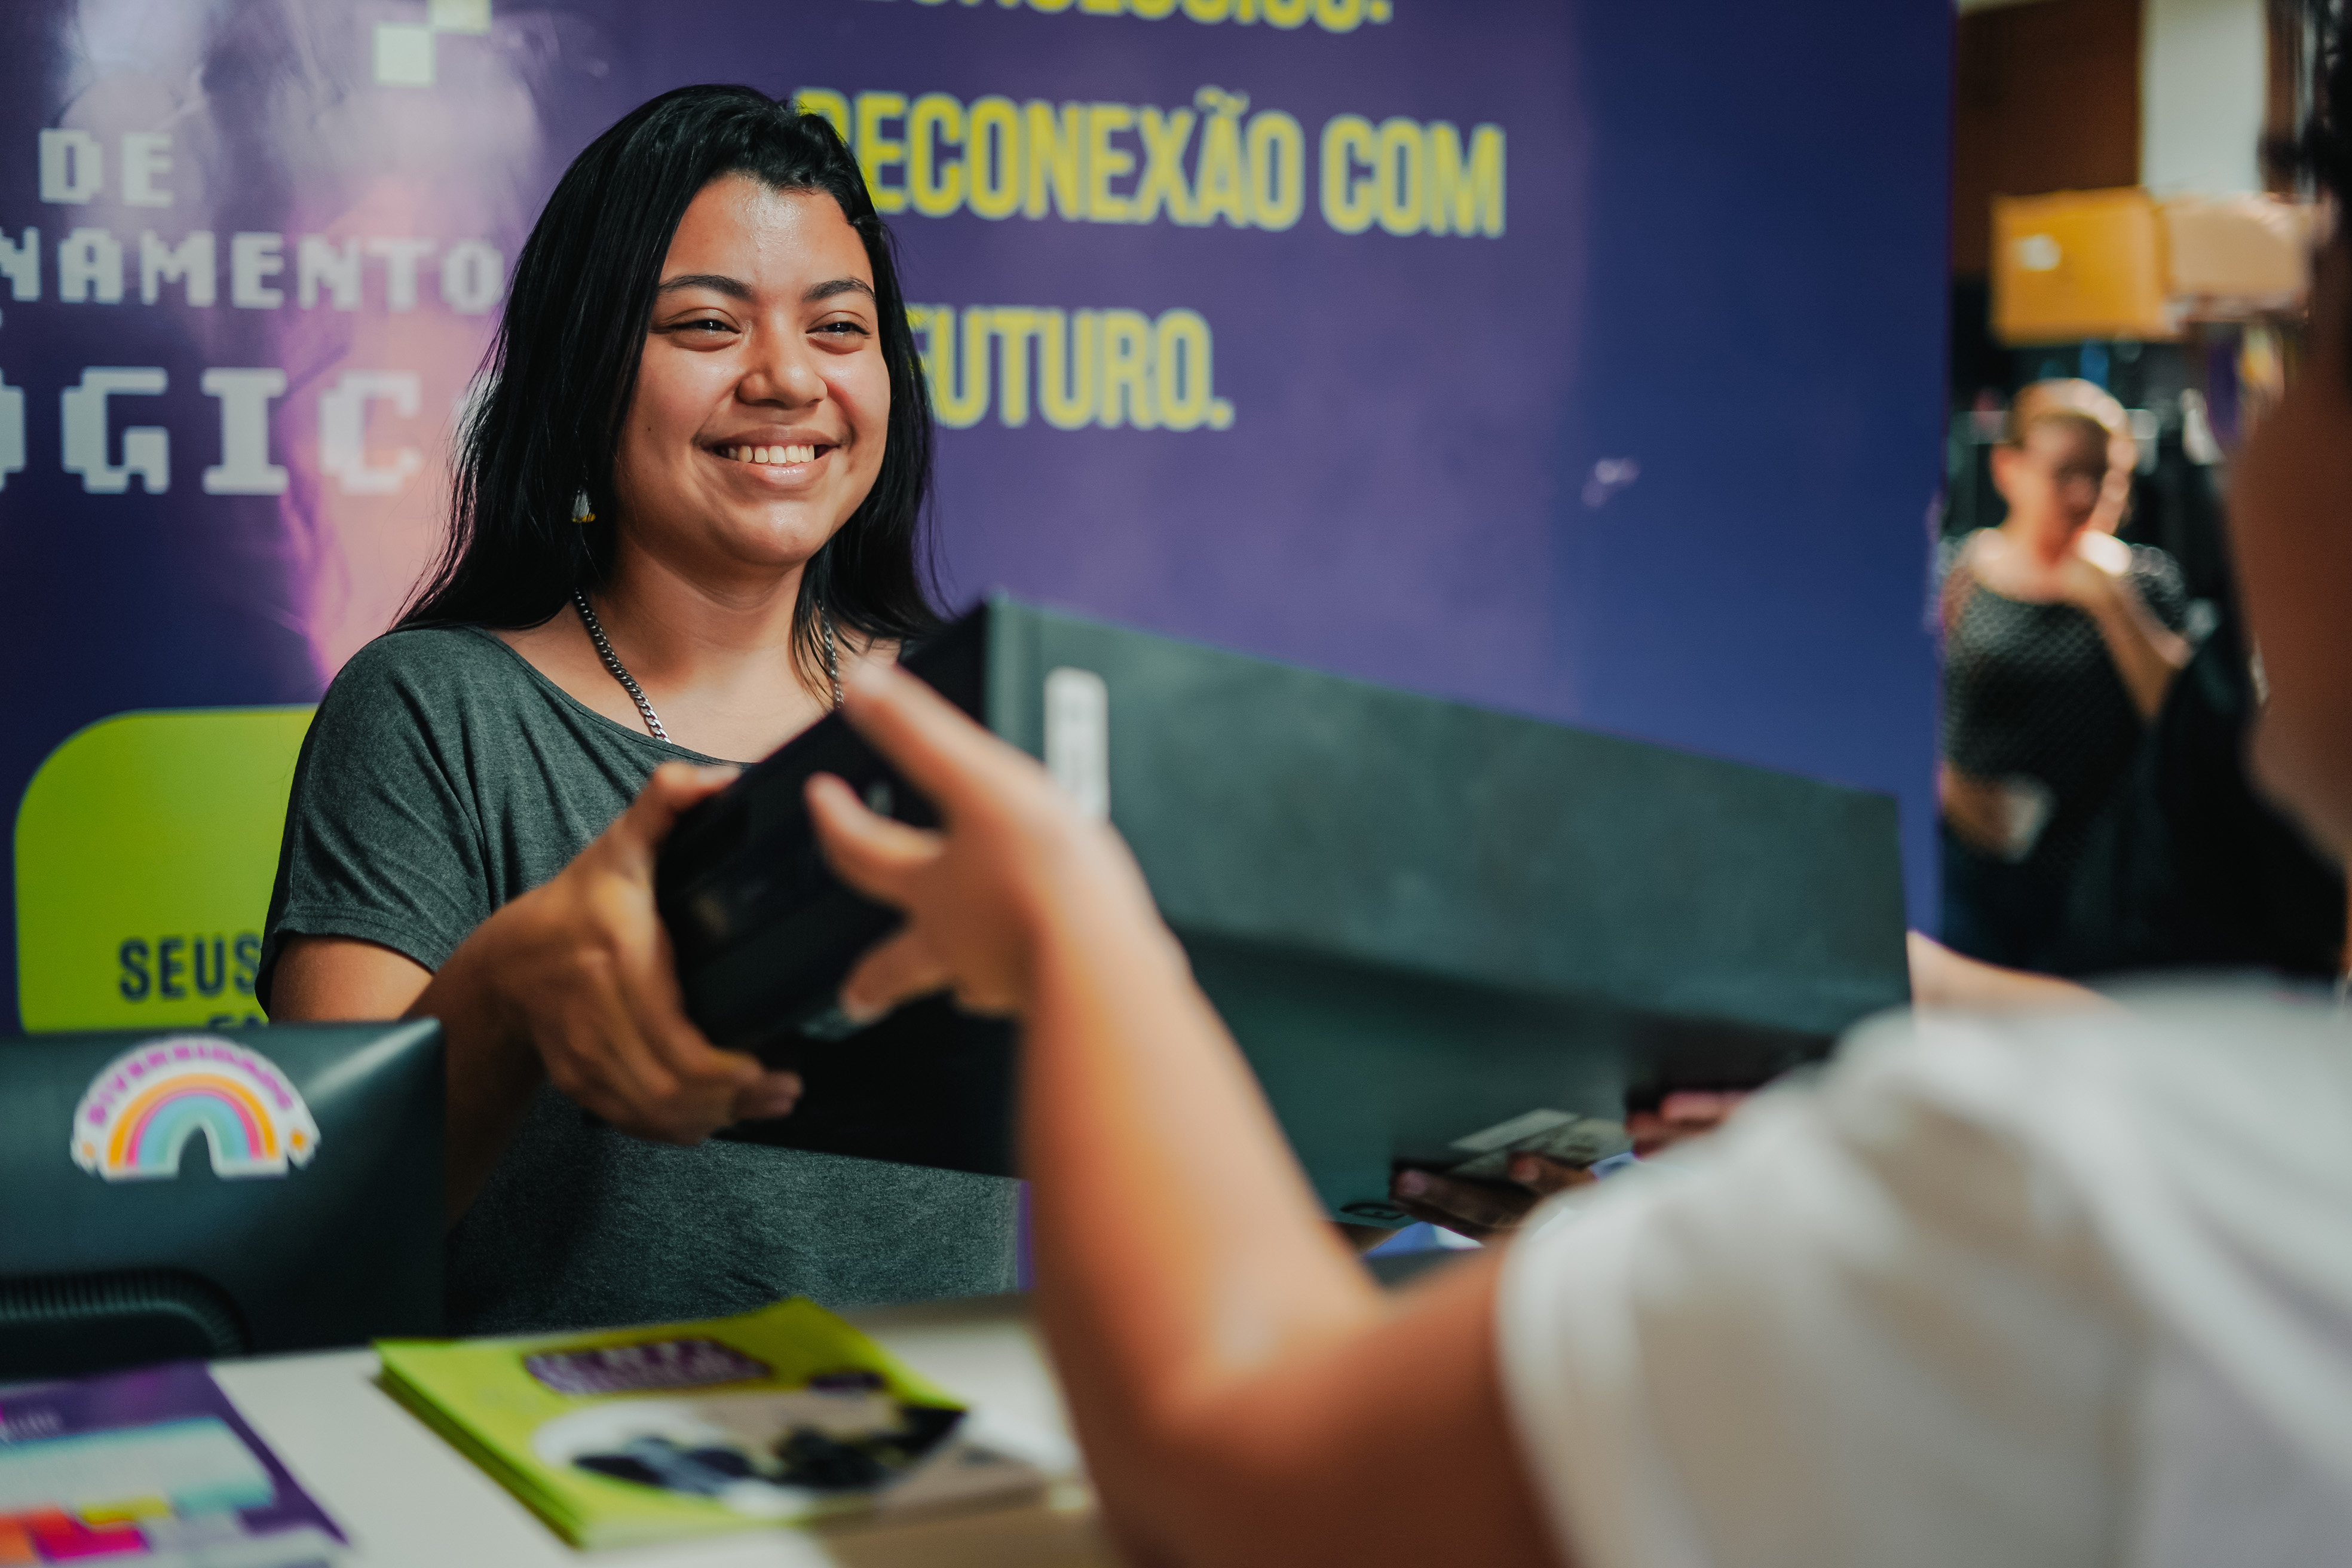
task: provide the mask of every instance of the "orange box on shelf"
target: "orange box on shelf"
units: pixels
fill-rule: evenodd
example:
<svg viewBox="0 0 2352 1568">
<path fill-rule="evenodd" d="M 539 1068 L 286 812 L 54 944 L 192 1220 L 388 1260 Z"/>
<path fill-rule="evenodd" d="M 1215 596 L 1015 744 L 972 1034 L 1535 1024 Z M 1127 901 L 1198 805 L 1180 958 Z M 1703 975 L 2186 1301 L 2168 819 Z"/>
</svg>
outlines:
<svg viewBox="0 0 2352 1568">
<path fill-rule="evenodd" d="M 2166 233 L 2153 199 L 2143 189 L 2126 188 L 1994 199 L 1992 217 L 1992 295 L 1994 332 L 2006 342 L 2025 343 L 2104 339 L 2163 339 L 2177 335 L 2179 321 L 2168 304 Z"/>
</svg>

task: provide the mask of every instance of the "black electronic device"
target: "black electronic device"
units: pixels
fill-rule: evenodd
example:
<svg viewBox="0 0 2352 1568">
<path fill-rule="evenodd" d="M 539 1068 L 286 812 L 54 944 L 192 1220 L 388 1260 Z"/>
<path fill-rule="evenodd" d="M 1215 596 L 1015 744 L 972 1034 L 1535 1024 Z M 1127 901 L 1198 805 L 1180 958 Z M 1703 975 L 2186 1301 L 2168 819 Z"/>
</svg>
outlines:
<svg viewBox="0 0 2352 1568">
<path fill-rule="evenodd" d="M 1629 1099 L 1671 1087 L 1744 1088 L 1822 1053 L 1849 1024 L 1909 997 L 1895 802 L 1869 792 L 1425 697 L 994 599 L 908 656 L 906 664 L 1108 816 L 1129 843 L 1200 982 L 1242 1046 L 1318 1193 L 1333 1213 L 1394 1223 L 1384 1195 L 1394 1162 L 1444 1164 L 1519 1118 L 1619 1120 Z M 798 1067 L 809 1088 L 793 1117 L 731 1131 L 754 1141 L 1010 1174 L 1013 1049 L 1009 1032 L 933 1000 L 843 1038 L 831 999 L 852 962 L 897 921 L 832 879 L 813 844 L 800 790 L 813 771 L 833 771 L 902 820 L 928 821 L 927 807 L 836 718 L 828 718 L 682 819 L 661 858 L 656 887 L 691 1015 L 714 1038 Z"/>
<path fill-rule="evenodd" d="M 839 1015 L 835 994 L 859 955 L 898 926 L 898 914 L 852 892 L 825 868 L 808 822 L 803 789 L 820 771 L 842 777 L 873 807 L 920 826 L 937 821 L 928 805 L 837 714 L 828 716 L 676 823 L 656 866 L 656 901 L 668 931 L 690 1016 L 714 1042 L 797 1070 L 805 1089 L 793 1117 L 727 1130 L 720 1137 L 991 1173 L 1012 1173 L 1014 1041 L 1006 1023 L 965 1015 L 943 998 L 918 1002 L 853 1035 Z M 983 722 L 992 608 L 982 606 L 904 656 L 900 663 Z"/>
<path fill-rule="evenodd" d="M 829 715 L 676 823 L 657 861 L 656 897 L 695 1021 L 715 1043 L 730 1048 L 775 1047 L 799 1034 L 824 1038 L 839 1033 L 834 994 L 858 956 L 898 924 L 897 914 L 849 890 L 825 868 L 810 828 L 803 791 L 818 772 L 839 775 L 874 808 L 921 826 L 937 821 L 928 805 L 838 715 Z M 901 662 L 970 715 L 986 722 L 985 682 L 991 609 L 982 607 L 907 655 Z"/>
<path fill-rule="evenodd" d="M 438 1024 L 408 1023 L 58 1034 L 0 1041 L 0 1383 L 70 1375 L 143 1363 L 325 1348 L 439 1332 L 442 1315 L 444 1061 Z"/>
</svg>

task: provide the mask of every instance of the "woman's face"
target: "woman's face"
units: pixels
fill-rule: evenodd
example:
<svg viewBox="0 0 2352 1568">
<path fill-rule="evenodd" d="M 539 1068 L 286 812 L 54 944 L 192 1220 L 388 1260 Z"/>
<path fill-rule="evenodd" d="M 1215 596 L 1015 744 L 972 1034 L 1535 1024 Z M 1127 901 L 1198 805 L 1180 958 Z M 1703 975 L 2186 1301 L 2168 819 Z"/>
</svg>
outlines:
<svg viewBox="0 0 2352 1568">
<path fill-rule="evenodd" d="M 830 195 L 777 191 L 740 174 L 713 181 L 692 200 L 667 250 L 614 473 L 622 542 L 713 592 L 758 584 L 808 560 L 870 493 L 883 458 L 891 397 L 870 268 L 863 244 Z"/>
<path fill-rule="evenodd" d="M 2009 504 L 2011 519 L 2053 548 L 2069 540 L 2093 519 L 2108 473 L 2107 442 L 2079 422 L 2070 420 L 2038 423 L 2028 429 L 2018 447 L 1996 447 L 1992 458 L 1995 485 Z"/>
</svg>

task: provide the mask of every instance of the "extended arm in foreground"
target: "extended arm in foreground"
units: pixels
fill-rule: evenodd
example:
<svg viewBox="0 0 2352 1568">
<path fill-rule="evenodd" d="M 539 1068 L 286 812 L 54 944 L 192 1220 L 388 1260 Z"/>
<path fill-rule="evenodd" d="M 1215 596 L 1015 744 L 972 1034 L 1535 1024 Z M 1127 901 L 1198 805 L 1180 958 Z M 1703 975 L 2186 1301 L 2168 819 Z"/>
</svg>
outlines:
<svg viewBox="0 0 2352 1568">
<path fill-rule="evenodd" d="M 1137 1562 L 1175 1564 L 1479 1563 L 1485 1568 L 1556 1561 L 1509 1432 L 1495 1348 L 1495 1256 L 1448 1271 L 1425 1289 L 1387 1298 L 1368 1280 L 1327 1225 L 1238 1052 L 1198 989 L 1122 843 L 1076 814 L 1035 763 L 987 735 L 909 677 L 871 669 L 848 683 L 848 717 L 940 810 L 942 832 L 924 833 L 869 814 L 837 779 L 812 781 L 810 801 L 827 852 L 845 880 L 908 914 L 903 931 L 871 953 L 844 988 L 845 1005 L 867 1014 L 946 985 L 968 1006 L 1019 1016 L 1024 1025 L 1023 1151 L 1033 1186 L 1038 1310 L 1112 1525 Z"/>
</svg>

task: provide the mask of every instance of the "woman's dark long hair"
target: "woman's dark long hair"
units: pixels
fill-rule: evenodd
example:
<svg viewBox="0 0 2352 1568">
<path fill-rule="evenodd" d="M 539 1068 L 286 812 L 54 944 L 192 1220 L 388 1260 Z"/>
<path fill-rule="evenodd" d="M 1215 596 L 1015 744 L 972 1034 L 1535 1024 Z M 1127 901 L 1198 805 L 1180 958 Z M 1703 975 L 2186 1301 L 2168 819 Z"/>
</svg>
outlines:
<svg viewBox="0 0 2352 1568">
<path fill-rule="evenodd" d="M 804 568 L 794 614 L 793 644 L 802 676 L 814 686 L 822 667 L 819 615 L 862 637 L 906 640 L 933 629 L 926 523 L 932 435 L 927 391 L 894 264 L 893 247 L 854 158 L 830 122 L 742 86 L 696 86 L 667 92 L 637 108 L 588 146 L 563 174 L 523 247 L 485 371 L 485 390 L 460 428 L 450 526 L 438 559 L 420 582 L 397 626 L 469 624 L 508 628 L 538 625 L 609 573 L 614 552 L 613 459 L 625 428 L 663 261 L 688 204 L 711 180 L 748 174 L 774 189 L 831 195 L 863 243 L 871 267 L 890 398 L 885 452 L 871 493 Z M 599 521 L 583 526 L 572 521 L 575 494 L 584 490 Z"/>
</svg>

